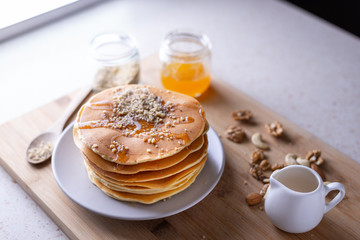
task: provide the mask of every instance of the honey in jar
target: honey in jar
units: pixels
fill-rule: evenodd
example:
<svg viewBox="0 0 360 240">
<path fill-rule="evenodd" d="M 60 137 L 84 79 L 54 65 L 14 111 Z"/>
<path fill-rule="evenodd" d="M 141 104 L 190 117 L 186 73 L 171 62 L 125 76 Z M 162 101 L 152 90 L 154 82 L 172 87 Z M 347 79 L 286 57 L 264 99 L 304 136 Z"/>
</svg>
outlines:
<svg viewBox="0 0 360 240">
<path fill-rule="evenodd" d="M 207 36 L 203 34 L 195 32 L 177 30 L 168 34 L 163 42 L 160 52 L 160 58 L 162 62 L 161 77 L 162 84 L 166 89 L 186 94 L 192 96 L 197 97 L 206 91 L 210 84 L 210 64 L 211 50 L 210 52 L 211 45 Z"/>
</svg>

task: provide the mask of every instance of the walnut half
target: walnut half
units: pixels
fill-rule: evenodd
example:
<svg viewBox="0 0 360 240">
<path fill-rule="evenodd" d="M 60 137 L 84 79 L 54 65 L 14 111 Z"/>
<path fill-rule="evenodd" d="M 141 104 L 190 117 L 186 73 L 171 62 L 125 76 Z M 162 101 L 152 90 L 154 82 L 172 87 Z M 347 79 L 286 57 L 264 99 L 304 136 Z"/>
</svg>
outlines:
<svg viewBox="0 0 360 240">
<path fill-rule="evenodd" d="M 239 110 L 234 112 L 233 111 L 232 115 L 235 120 L 246 121 L 250 120 L 252 117 L 252 112 L 249 110 Z"/>
<path fill-rule="evenodd" d="M 266 124 L 265 127 L 268 132 L 272 135 L 276 137 L 277 137 L 281 136 L 284 130 L 283 127 L 280 122 L 276 121 L 270 124 Z"/>
<path fill-rule="evenodd" d="M 245 132 L 244 131 L 241 127 L 235 126 L 230 126 L 226 132 L 225 133 L 227 138 L 232 141 L 238 143 L 242 142 L 245 136 Z"/>
<path fill-rule="evenodd" d="M 263 150 L 255 150 L 251 155 L 250 160 L 251 158 L 251 163 L 255 164 L 260 161 L 263 160 L 264 160 L 265 156 L 264 155 Z"/>
</svg>

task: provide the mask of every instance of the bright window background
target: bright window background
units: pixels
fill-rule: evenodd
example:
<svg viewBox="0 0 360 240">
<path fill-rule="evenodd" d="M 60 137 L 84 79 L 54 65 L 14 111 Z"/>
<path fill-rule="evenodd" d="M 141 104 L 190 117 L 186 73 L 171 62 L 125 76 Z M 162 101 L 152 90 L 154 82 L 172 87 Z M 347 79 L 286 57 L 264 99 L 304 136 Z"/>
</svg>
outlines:
<svg viewBox="0 0 360 240">
<path fill-rule="evenodd" d="M 25 20 L 39 15 L 77 1 L 78 0 L 7 0 L 3 1 L 0 1 L 0 29 L 4 28 Z"/>
</svg>

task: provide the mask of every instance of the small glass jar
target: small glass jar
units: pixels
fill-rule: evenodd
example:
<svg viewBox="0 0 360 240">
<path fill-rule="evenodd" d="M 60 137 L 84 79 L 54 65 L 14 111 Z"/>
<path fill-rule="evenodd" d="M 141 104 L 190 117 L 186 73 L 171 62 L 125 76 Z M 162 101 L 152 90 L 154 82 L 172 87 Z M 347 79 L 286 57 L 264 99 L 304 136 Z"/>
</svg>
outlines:
<svg viewBox="0 0 360 240">
<path fill-rule="evenodd" d="M 94 79 L 93 90 L 100 91 L 105 89 L 122 85 L 138 83 L 139 71 L 140 67 L 139 62 L 139 53 L 134 40 L 131 36 L 121 33 L 106 33 L 94 37 L 90 43 L 91 55 L 98 65 L 98 69 Z"/>
<path fill-rule="evenodd" d="M 162 63 L 161 76 L 161 80 L 163 85 L 166 89 L 186 94 L 192 96 L 197 97 L 206 91 L 210 84 L 210 71 L 211 49 L 211 44 L 209 38 L 204 34 L 192 31 L 176 30 L 167 34 L 162 44 L 159 55 Z"/>
</svg>

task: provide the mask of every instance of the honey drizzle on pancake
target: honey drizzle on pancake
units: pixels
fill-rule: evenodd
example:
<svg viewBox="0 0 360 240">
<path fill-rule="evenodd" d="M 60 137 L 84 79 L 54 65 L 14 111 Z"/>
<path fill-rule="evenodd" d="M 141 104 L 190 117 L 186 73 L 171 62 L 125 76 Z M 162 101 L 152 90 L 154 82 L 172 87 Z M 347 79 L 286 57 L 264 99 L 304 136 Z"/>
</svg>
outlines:
<svg viewBox="0 0 360 240">
<path fill-rule="evenodd" d="M 194 118 L 190 117 L 186 117 L 185 123 L 186 121 L 186 123 L 190 123 L 194 122 Z"/>
<path fill-rule="evenodd" d="M 115 135 L 117 136 L 112 137 L 111 142 L 112 144 L 117 143 L 117 145 L 112 149 L 115 149 L 114 154 L 116 154 L 116 159 L 120 162 L 125 162 L 127 161 L 129 157 L 128 156 L 128 147 L 125 146 L 125 149 L 124 146 L 124 145 L 115 140 L 121 136 L 119 135 Z M 111 144 L 110 147 L 112 146 Z"/>
<path fill-rule="evenodd" d="M 189 137 L 187 133 L 184 133 L 180 134 L 171 134 L 173 135 L 175 139 L 179 139 L 183 141 L 184 142 L 180 145 L 184 145 L 190 141 Z"/>
<path fill-rule="evenodd" d="M 133 121 L 134 125 L 129 125 L 123 130 L 118 129 L 119 135 L 114 136 L 111 141 L 112 142 L 121 136 L 130 136 L 139 137 L 143 138 L 145 142 L 149 140 L 146 135 L 151 131 L 156 133 L 155 136 L 150 136 L 151 140 L 149 143 L 155 144 L 162 140 L 177 140 L 180 145 L 186 145 L 190 140 L 190 139 L 187 133 L 175 134 L 161 131 L 153 124 L 149 122 L 143 120 Z M 102 115 L 104 119 L 78 123 L 78 128 L 81 129 L 99 128 L 101 127 L 108 128 L 111 121 L 108 114 L 104 111 Z M 89 107 L 96 110 L 105 110 L 112 111 L 114 105 L 109 101 L 106 100 L 88 104 Z M 172 119 L 171 124 L 175 125 L 182 124 L 186 124 L 194 122 L 194 118 L 190 117 L 182 117 L 172 115 Z M 127 155 L 119 151 L 115 151 L 116 159 L 120 161 L 120 162 L 124 162 L 128 159 Z M 158 153 L 163 152 L 159 149 Z M 161 138 L 162 135 L 167 137 Z M 157 124 L 159 125 L 165 125 L 164 124 Z M 130 130 L 131 132 L 127 131 Z"/>
<path fill-rule="evenodd" d="M 81 122 L 77 123 L 77 127 L 80 129 L 88 129 L 102 127 L 104 127 L 110 122 L 106 119 L 102 120 L 96 120 L 85 122 Z"/>
<path fill-rule="evenodd" d="M 92 109 L 97 110 L 105 110 L 112 111 L 113 109 L 113 103 L 107 100 L 102 100 L 104 101 L 100 101 L 92 103 L 88 103 L 87 106 Z"/>
</svg>

